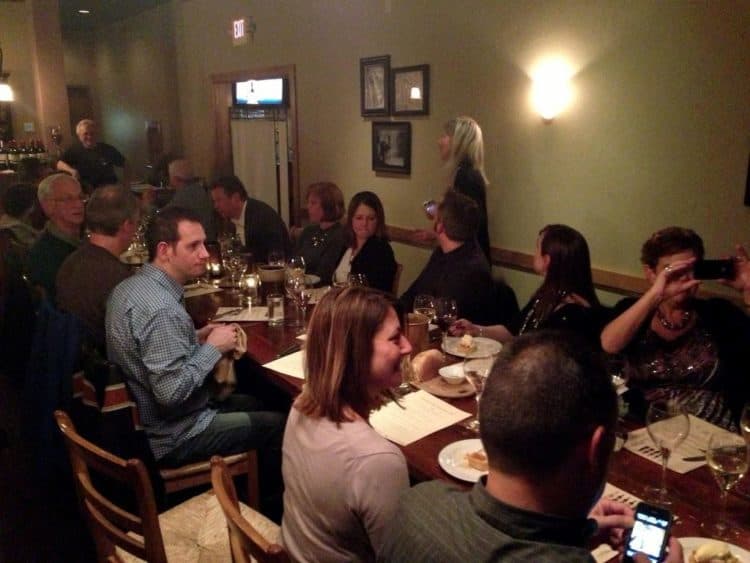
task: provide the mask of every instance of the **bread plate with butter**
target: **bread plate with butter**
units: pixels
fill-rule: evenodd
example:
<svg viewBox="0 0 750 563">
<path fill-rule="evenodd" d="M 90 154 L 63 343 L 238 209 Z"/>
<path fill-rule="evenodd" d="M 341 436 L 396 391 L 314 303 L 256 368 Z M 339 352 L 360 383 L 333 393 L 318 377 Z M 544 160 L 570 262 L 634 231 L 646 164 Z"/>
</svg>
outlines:
<svg viewBox="0 0 750 563">
<path fill-rule="evenodd" d="M 460 480 L 472 483 L 477 482 L 480 477 L 487 474 L 486 465 L 486 459 L 480 439 L 467 439 L 450 443 L 439 452 L 438 459 L 439 464 L 444 471 L 450 475 Z"/>
<path fill-rule="evenodd" d="M 490 356 L 499 353 L 502 348 L 502 344 L 495 340 L 485 337 L 472 337 L 466 338 L 467 334 L 462 337 L 446 337 L 443 343 L 443 351 L 452 355 L 465 358 L 478 358 Z"/>
<path fill-rule="evenodd" d="M 679 540 L 683 548 L 685 563 L 750 563 L 750 552 L 736 545 L 709 538 L 699 537 L 680 537 Z"/>
</svg>

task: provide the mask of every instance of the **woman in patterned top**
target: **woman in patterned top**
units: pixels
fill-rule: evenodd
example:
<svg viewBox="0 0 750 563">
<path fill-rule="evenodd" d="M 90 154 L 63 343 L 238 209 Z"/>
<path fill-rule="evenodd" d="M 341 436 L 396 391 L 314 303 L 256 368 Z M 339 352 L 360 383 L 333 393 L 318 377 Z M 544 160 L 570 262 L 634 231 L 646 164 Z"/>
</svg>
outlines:
<svg viewBox="0 0 750 563">
<path fill-rule="evenodd" d="M 646 278 L 652 286 L 638 299 L 628 298 L 618 303 L 615 310 L 616 318 L 606 326 L 601 336 L 602 347 L 609 353 L 622 353 L 625 360 L 624 374 L 630 387 L 642 390 L 648 402 L 661 398 L 673 398 L 683 404 L 689 412 L 723 427 L 736 430 L 740 411 L 748 396 L 748 379 L 744 356 L 750 342 L 750 320 L 745 313 L 725 299 L 697 299 L 696 294 L 701 281 L 694 279 L 693 265 L 704 257 L 703 241 L 693 230 L 677 227 L 668 227 L 653 234 L 642 247 L 641 259 Z M 741 273 L 745 260 L 737 258 L 737 272 Z"/>
</svg>

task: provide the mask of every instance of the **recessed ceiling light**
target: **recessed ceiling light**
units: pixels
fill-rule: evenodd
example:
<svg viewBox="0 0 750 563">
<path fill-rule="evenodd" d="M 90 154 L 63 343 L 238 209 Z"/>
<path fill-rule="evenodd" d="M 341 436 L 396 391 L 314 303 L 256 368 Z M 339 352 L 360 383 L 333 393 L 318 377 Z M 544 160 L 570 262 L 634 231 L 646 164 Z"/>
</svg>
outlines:
<svg viewBox="0 0 750 563">
<path fill-rule="evenodd" d="M 78 12 L 80 14 L 90 14 L 90 10 L 86 9 L 79 9 Z"/>
</svg>

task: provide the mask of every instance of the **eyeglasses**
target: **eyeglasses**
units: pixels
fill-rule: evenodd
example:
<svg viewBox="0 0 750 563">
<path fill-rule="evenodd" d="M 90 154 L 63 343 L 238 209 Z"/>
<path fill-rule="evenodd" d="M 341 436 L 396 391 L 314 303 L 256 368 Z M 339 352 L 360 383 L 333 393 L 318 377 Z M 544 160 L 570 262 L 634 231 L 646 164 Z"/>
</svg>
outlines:
<svg viewBox="0 0 750 563">
<path fill-rule="evenodd" d="M 51 201 L 59 202 L 60 203 L 67 204 L 75 202 L 80 202 L 84 204 L 88 201 L 89 197 L 82 195 L 79 196 L 59 198 L 51 198 Z"/>
</svg>

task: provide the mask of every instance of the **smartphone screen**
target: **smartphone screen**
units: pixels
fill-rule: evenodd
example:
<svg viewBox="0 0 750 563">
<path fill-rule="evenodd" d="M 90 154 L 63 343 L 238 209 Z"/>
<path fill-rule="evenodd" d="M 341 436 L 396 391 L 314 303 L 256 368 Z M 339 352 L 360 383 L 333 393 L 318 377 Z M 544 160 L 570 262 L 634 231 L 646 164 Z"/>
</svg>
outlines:
<svg viewBox="0 0 750 563">
<path fill-rule="evenodd" d="M 663 558 L 672 519 L 671 512 L 665 509 L 639 502 L 635 515 L 635 523 L 630 533 L 625 552 L 625 561 L 632 561 L 632 557 L 637 553 L 643 553 L 654 563 L 658 563 Z"/>
<path fill-rule="evenodd" d="M 695 279 L 734 279 L 734 262 L 730 259 L 718 260 L 702 260 L 695 263 L 693 270 Z"/>
</svg>

